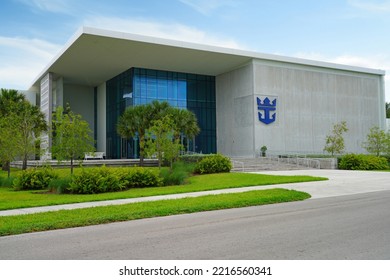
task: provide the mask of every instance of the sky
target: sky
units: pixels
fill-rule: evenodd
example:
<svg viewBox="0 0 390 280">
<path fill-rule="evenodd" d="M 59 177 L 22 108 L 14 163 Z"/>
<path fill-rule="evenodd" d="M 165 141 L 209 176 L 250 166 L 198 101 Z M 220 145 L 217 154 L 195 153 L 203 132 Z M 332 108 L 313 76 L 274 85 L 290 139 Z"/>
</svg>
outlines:
<svg viewBox="0 0 390 280">
<path fill-rule="evenodd" d="M 389 74 L 385 77 L 386 101 L 390 103 L 390 0 L 222 0 L 59 0 L 0 0 L 0 88 L 28 89 L 37 76 L 81 26 L 86 26 L 171 39 L 286 56 L 303 58 L 384 70 Z"/>
</svg>

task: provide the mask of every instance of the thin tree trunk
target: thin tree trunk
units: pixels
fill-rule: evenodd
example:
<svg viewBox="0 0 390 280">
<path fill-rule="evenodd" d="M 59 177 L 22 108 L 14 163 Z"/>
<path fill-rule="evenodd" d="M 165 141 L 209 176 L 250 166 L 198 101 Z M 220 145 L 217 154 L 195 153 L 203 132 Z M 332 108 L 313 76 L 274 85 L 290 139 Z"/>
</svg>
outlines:
<svg viewBox="0 0 390 280">
<path fill-rule="evenodd" d="M 27 168 L 27 156 L 26 154 L 23 158 L 22 170 L 26 170 Z"/>
<path fill-rule="evenodd" d="M 4 171 L 8 171 L 9 167 L 9 163 L 7 160 L 2 166 L 2 170 Z"/>
<path fill-rule="evenodd" d="M 139 137 L 140 153 L 140 166 L 143 167 L 144 163 L 144 151 L 145 141 L 145 137 L 144 135 L 140 135 Z"/>
<path fill-rule="evenodd" d="M 8 177 L 9 179 L 10 175 L 10 163 L 9 161 L 5 161 L 7 162 L 3 163 L 2 168 L 3 171 L 7 171 Z"/>
<path fill-rule="evenodd" d="M 160 170 L 161 168 L 162 156 L 160 152 L 159 151 L 158 162 L 158 166 Z"/>
<path fill-rule="evenodd" d="M 73 156 L 71 159 L 71 175 L 73 175 Z"/>
</svg>

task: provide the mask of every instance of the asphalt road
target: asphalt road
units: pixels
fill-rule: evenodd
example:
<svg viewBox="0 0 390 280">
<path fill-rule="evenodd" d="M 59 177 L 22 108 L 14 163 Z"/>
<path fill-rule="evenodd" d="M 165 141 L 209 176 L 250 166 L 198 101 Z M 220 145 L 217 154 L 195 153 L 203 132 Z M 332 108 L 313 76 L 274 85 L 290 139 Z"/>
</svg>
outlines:
<svg viewBox="0 0 390 280">
<path fill-rule="evenodd" d="M 269 260 L 286 259 L 390 259 L 390 191 L 379 191 L 370 193 L 313 199 L 299 202 L 199 213 L 94 226 L 4 237 L 0 237 L 0 259 L 158 259 L 265 259 Z"/>
</svg>

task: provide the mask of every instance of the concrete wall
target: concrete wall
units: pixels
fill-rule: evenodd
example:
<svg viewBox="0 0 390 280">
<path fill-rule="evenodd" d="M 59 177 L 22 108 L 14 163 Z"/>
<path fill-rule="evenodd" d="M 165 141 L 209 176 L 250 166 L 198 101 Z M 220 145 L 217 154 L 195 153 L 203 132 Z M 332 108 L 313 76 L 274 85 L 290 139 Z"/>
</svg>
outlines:
<svg viewBox="0 0 390 280">
<path fill-rule="evenodd" d="M 84 120 L 88 122 L 91 130 L 94 131 L 94 88 L 92 87 L 68 84 L 64 83 L 63 86 L 63 93 L 64 91 L 63 100 L 63 104 L 65 107 L 67 103 L 69 103 L 72 111 L 76 113 L 81 115 Z"/>
<path fill-rule="evenodd" d="M 288 63 L 255 59 L 252 63 L 225 74 L 218 76 L 216 80 L 217 92 L 217 145 L 218 151 L 230 156 L 255 156 L 259 154 L 260 147 L 267 146 L 268 152 L 278 154 L 283 153 L 322 154 L 325 143 L 325 138 L 330 132 L 334 124 L 345 120 L 349 130 L 345 135 L 346 151 L 358 153 L 366 152 L 361 146 L 370 128 L 375 125 L 385 130 L 383 76 L 369 74 Z M 268 125 L 259 121 L 256 99 L 258 97 L 262 100 L 267 96 L 271 101 L 277 99 L 276 114 L 276 120 Z"/>
<path fill-rule="evenodd" d="M 29 102 L 33 105 L 40 105 L 38 104 L 37 103 L 37 92 L 31 91 L 18 91 L 18 93 L 23 94 L 28 102 Z"/>
<path fill-rule="evenodd" d="M 106 83 L 104 83 L 98 87 L 97 92 L 97 125 L 98 123 L 97 130 L 97 151 L 102 152 L 106 152 Z"/>
<path fill-rule="evenodd" d="M 253 67 L 251 63 L 228 73 L 223 74 L 216 77 L 216 98 L 217 150 L 221 153 L 232 156 L 243 156 L 247 157 L 253 155 L 254 141 L 253 120 L 254 122 L 253 97 Z"/>
<path fill-rule="evenodd" d="M 270 96 L 276 97 L 278 101 L 277 110 L 277 122 L 267 125 L 255 120 L 255 136 L 256 148 L 266 145 L 269 151 L 293 153 L 322 153 L 325 145 L 325 138 L 335 124 L 345 120 L 349 130 L 345 135 L 346 152 L 365 152 L 361 146 L 371 126 L 377 125 L 383 128 L 383 113 L 381 109 L 383 93 L 381 89 L 382 78 L 380 76 L 308 66 L 303 66 L 284 63 L 277 63 L 255 60 L 254 65 L 255 95 Z"/>
</svg>

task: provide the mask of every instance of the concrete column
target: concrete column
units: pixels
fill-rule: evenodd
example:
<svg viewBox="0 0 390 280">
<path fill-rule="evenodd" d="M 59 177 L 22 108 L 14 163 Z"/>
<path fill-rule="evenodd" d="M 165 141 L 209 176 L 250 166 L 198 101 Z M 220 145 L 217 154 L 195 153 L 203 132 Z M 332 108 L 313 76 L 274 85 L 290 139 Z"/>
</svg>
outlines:
<svg viewBox="0 0 390 280">
<path fill-rule="evenodd" d="M 52 121 L 52 90 L 53 84 L 52 77 L 52 73 L 47 73 L 42 79 L 40 83 L 40 108 L 44 115 L 45 115 L 45 119 L 48 125 L 50 126 Z M 49 133 L 43 133 L 41 137 L 41 151 L 46 154 L 46 153 L 50 153 L 51 145 L 51 138 Z"/>
<path fill-rule="evenodd" d="M 97 151 L 102 152 L 107 152 L 106 149 L 106 83 L 104 83 L 99 86 L 98 85 L 97 94 L 97 112 L 94 113 L 97 114 Z"/>
<path fill-rule="evenodd" d="M 380 129 L 385 130 L 387 129 L 386 118 L 386 112 L 385 103 L 386 105 L 385 98 L 385 81 L 384 76 L 381 76 L 380 78 L 379 97 L 378 99 L 379 103 L 379 125 Z"/>
</svg>

